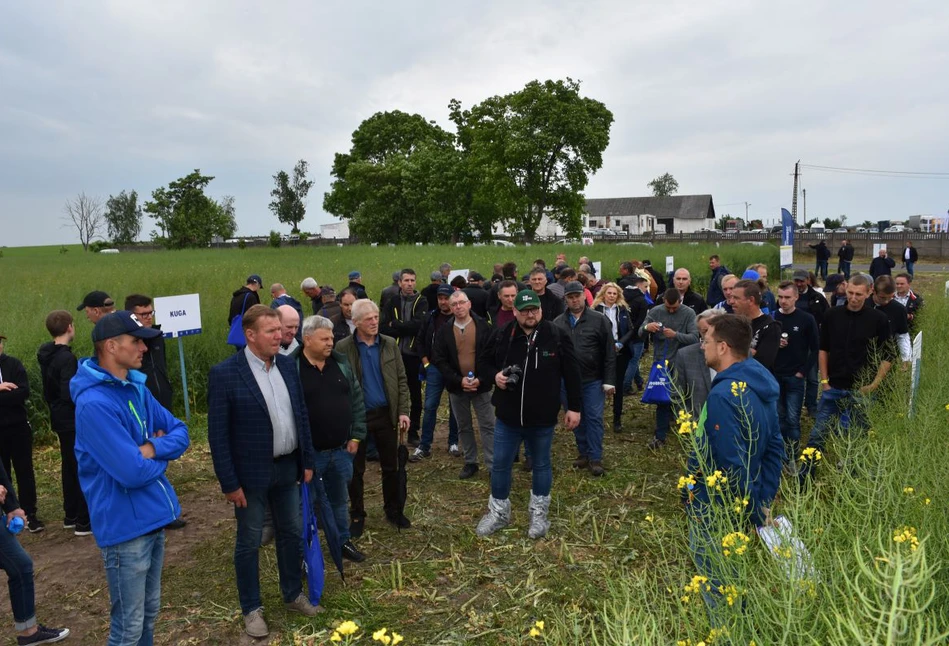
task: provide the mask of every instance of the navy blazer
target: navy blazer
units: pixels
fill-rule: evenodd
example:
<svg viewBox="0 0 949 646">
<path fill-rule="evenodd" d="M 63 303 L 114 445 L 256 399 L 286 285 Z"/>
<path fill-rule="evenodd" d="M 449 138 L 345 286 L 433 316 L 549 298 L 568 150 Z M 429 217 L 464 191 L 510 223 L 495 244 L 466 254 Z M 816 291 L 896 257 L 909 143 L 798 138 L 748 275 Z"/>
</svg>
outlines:
<svg viewBox="0 0 949 646">
<path fill-rule="evenodd" d="M 270 487 L 273 466 L 273 428 L 266 404 L 243 350 L 211 368 L 208 379 L 208 437 L 215 473 L 225 494 L 241 489 L 258 489 Z M 306 408 L 296 361 L 288 356 L 276 355 L 275 361 L 288 389 L 296 423 L 299 454 L 298 477 L 302 482 L 304 469 L 314 469 L 315 459 Z"/>
</svg>

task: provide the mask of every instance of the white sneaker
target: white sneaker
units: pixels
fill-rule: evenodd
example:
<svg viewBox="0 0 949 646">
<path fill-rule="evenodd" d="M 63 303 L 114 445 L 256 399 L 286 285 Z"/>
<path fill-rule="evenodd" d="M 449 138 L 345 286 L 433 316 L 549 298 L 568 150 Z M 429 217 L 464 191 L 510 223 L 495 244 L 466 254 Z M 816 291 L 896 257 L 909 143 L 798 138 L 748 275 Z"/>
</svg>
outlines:
<svg viewBox="0 0 949 646">
<path fill-rule="evenodd" d="M 451 444 L 449 448 L 449 454 L 455 457 L 460 457 L 462 454 L 458 445 L 459 444 Z"/>
</svg>

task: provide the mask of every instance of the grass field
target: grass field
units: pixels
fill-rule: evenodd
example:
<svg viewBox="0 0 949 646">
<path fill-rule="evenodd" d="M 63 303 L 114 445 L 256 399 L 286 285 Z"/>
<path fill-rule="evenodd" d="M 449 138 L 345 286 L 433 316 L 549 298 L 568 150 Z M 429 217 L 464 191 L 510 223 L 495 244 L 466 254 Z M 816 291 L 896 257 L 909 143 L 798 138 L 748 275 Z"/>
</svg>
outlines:
<svg viewBox="0 0 949 646">
<path fill-rule="evenodd" d="M 752 535 L 749 550 L 738 563 L 738 602 L 726 612 L 727 635 L 713 631 L 700 600 L 681 601 L 695 572 L 688 555 L 685 520 L 676 486 L 686 455 L 673 442 L 657 455 L 645 449 L 652 429 L 652 408 L 629 398 L 624 415 L 625 434 L 608 434 L 605 444 L 606 477 L 595 479 L 569 469 L 574 453 L 572 434 L 558 430 L 554 450 L 553 524 L 548 538 L 535 542 L 526 538 L 528 474 L 515 470 L 513 527 L 487 540 L 476 539 L 472 529 L 484 510 L 489 490 L 486 474 L 464 482 L 455 477 L 461 464 L 446 454 L 442 418 L 432 459 L 410 467 L 408 514 L 414 528 L 400 534 L 383 523 L 377 474 L 367 470 L 367 533 L 359 544 L 370 557 L 366 563 L 348 567 L 345 585 L 329 573 L 324 603 L 329 611 L 313 620 L 286 615 L 280 607 L 272 547 L 262 553 L 262 585 L 274 644 L 324 644 L 342 620 L 355 620 L 362 628 L 352 643 L 372 644 L 371 632 L 383 627 L 400 632 L 408 644 L 711 644 L 944 644 L 949 623 L 948 517 L 949 391 L 940 372 L 949 362 L 949 309 L 941 295 L 941 283 L 933 278 L 918 281 L 929 302 L 922 324 L 927 340 L 915 418 L 907 418 L 908 374 L 894 371 L 873 410 L 871 433 L 833 446 L 812 490 L 803 494 L 784 483 L 774 511 L 789 517 L 812 552 L 819 576 L 807 583 L 789 584 L 780 566 Z M 309 275 L 338 287 L 350 268 L 364 271 L 371 294 L 378 294 L 392 269 L 407 263 L 423 275 L 443 261 L 483 270 L 495 261 L 513 259 L 524 267 L 537 255 L 551 260 L 560 248 L 472 249 L 437 248 L 281 250 L 165 253 L 103 257 L 7 249 L 2 259 L 4 304 L 0 331 L 12 337 L 8 350 L 34 368 L 33 352 L 43 339 L 42 314 L 55 307 L 74 307 L 86 291 L 102 287 L 118 298 L 133 289 L 158 294 L 202 292 L 205 333 L 186 342 L 191 380 L 200 383 L 202 371 L 224 355 L 224 311 L 229 293 L 250 273 L 292 284 Z M 232 562 L 233 522 L 225 513 L 190 520 L 210 526 L 197 545 L 165 568 L 159 642 L 241 644 Z M 220 498 L 207 451 L 201 395 L 191 427 L 195 443 L 184 462 L 175 466 L 171 477 L 185 498 Z M 41 513 L 58 519 L 57 451 L 39 449 Z M 103 604 L 94 576 L 77 573 L 75 586 L 65 596 L 82 609 Z M 776 249 L 735 246 L 718 249 L 728 267 L 744 267 L 764 250 L 775 265 Z M 568 258 L 587 252 L 611 269 L 628 254 L 643 257 L 637 248 L 567 248 Z M 677 261 L 705 276 L 708 247 L 674 249 Z M 79 637 L 79 643 L 101 643 L 105 619 L 99 614 L 96 632 Z M 910 526 L 919 543 L 893 541 Z M 659 266 L 667 251 L 655 248 L 646 256 Z M 538 620 L 545 626 L 535 638 L 528 633 Z M 80 335 L 89 335 L 85 320 L 79 322 Z M 77 350 L 88 352 L 88 341 L 79 341 Z M 849 468 L 834 467 L 843 458 Z"/>
</svg>

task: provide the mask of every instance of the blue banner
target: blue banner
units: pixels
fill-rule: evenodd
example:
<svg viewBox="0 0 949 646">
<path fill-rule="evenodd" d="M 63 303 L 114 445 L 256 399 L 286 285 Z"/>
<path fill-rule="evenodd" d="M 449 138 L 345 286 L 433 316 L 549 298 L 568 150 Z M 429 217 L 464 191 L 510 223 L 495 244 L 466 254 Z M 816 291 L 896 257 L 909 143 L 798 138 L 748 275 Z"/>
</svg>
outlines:
<svg viewBox="0 0 949 646">
<path fill-rule="evenodd" d="M 793 246 L 794 232 L 795 224 L 790 212 L 782 207 L 781 211 L 782 221 L 782 227 L 781 246 Z"/>
</svg>

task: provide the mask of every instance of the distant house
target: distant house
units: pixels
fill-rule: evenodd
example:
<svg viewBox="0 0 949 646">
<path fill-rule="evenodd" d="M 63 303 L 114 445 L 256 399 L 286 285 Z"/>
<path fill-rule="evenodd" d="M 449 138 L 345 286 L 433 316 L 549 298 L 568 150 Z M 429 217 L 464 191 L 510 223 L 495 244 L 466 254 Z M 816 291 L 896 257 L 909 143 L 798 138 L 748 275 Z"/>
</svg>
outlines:
<svg viewBox="0 0 949 646">
<path fill-rule="evenodd" d="M 618 233 L 627 233 L 632 235 L 656 233 L 692 233 L 704 228 L 713 228 L 716 217 L 711 195 L 676 195 L 664 197 L 596 198 L 586 200 L 586 226 L 590 229 L 610 229 Z"/>
<path fill-rule="evenodd" d="M 348 221 L 340 221 L 327 224 L 322 224 L 320 234 L 323 239 L 347 239 L 350 237 Z"/>
</svg>

